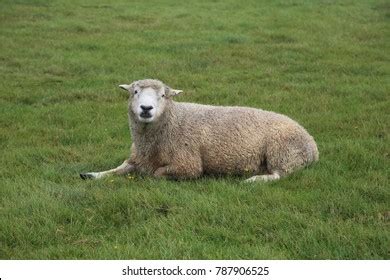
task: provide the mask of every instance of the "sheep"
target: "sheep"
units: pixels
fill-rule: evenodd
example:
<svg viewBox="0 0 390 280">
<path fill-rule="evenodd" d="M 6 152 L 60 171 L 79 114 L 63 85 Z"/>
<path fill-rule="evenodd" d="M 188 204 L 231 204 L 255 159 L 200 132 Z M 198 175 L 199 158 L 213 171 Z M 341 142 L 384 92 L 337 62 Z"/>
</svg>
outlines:
<svg viewBox="0 0 390 280">
<path fill-rule="evenodd" d="M 288 117 L 277 113 L 248 107 L 231 107 L 204 105 L 191 103 L 176 102 L 171 99 L 183 91 L 173 89 L 158 80 L 146 79 L 119 86 L 129 93 L 128 113 L 129 123 L 133 141 L 130 158 L 116 168 L 107 171 L 82 173 L 81 178 L 99 179 L 112 174 L 126 174 L 132 172 L 152 175 L 157 178 L 184 179 L 193 179 L 205 175 L 242 175 L 252 176 L 244 182 L 267 181 L 276 180 L 318 160 L 319 156 L 316 144 L 312 136 L 300 125 Z"/>
</svg>

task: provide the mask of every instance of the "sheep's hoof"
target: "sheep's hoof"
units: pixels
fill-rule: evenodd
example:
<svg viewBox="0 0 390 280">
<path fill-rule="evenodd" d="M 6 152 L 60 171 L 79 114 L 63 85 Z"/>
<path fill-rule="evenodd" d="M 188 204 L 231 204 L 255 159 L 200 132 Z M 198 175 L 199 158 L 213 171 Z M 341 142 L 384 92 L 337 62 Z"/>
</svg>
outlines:
<svg viewBox="0 0 390 280">
<path fill-rule="evenodd" d="M 80 175 L 81 179 L 85 180 L 89 179 L 93 179 L 95 178 L 92 174 L 88 173 L 80 173 Z"/>
</svg>

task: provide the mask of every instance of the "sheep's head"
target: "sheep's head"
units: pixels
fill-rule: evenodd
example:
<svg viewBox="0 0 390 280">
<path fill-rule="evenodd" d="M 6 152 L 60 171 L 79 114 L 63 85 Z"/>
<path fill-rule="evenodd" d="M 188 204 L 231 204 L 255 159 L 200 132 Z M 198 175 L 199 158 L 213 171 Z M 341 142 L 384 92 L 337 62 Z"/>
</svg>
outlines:
<svg viewBox="0 0 390 280">
<path fill-rule="evenodd" d="M 146 123 L 150 123 L 156 121 L 163 113 L 167 103 L 170 98 L 181 93 L 183 91 L 179 90 L 172 89 L 164 84 L 158 80 L 147 79 L 143 80 L 136 81 L 130 84 L 125 84 L 118 86 L 121 88 L 128 91 L 130 95 L 129 100 L 129 108 L 137 119 L 141 122 Z"/>
</svg>

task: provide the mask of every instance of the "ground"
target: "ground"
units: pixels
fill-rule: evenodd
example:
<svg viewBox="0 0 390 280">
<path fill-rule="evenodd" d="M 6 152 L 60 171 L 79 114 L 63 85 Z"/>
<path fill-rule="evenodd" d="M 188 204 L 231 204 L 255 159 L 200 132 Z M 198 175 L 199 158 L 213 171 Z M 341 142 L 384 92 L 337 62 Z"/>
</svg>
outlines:
<svg viewBox="0 0 390 280">
<path fill-rule="evenodd" d="M 389 112 L 390 5 L 387 1 L 315 1 L 311 0 L 227 1 L 54 1 L 0 0 L 0 147 L 0 259 L 368 259 L 390 259 Z M 279 181 L 249 185 L 242 183 L 243 178 L 203 178 L 193 181 L 169 181 L 137 176 L 114 177 L 98 181 L 81 181 L 78 172 L 109 169 L 121 164 L 129 154 L 131 142 L 127 121 L 127 96 L 117 85 L 145 78 L 157 78 L 185 92 L 176 100 L 209 104 L 250 106 L 283 113 L 300 122 L 316 139 L 320 153 L 320 162 Z"/>
</svg>

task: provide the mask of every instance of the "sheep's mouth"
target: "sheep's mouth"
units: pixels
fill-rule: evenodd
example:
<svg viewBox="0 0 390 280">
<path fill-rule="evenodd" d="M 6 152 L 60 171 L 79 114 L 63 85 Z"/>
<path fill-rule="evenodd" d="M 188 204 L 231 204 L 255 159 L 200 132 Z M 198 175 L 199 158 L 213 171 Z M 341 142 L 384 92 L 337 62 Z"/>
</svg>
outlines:
<svg viewBox="0 0 390 280">
<path fill-rule="evenodd" d="M 152 118 L 152 115 L 148 112 L 141 112 L 140 115 L 140 117 L 144 119 L 148 119 Z"/>
</svg>

